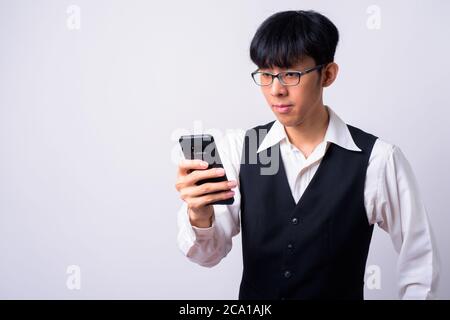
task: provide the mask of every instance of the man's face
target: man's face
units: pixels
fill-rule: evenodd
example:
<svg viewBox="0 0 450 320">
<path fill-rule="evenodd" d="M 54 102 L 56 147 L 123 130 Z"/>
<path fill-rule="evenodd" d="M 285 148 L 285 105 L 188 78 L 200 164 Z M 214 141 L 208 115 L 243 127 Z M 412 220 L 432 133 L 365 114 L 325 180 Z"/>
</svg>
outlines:
<svg viewBox="0 0 450 320">
<path fill-rule="evenodd" d="M 322 69 L 308 73 L 301 76 L 299 84 L 294 86 L 283 86 L 276 77 L 270 86 L 262 86 L 261 88 L 265 98 L 277 118 L 283 125 L 288 127 L 301 125 L 305 118 L 318 109 L 316 107 L 322 105 L 322 94 L 323 90 L 320 76 Z M 307 56 L 303 61 L 287 69 L 281 69 L 277 67 L 268 69 L 260 69 L 260 71 L 276 74 L 283 71 L 303 71 L 315 66 L 314 60 Z"/>
</svg>

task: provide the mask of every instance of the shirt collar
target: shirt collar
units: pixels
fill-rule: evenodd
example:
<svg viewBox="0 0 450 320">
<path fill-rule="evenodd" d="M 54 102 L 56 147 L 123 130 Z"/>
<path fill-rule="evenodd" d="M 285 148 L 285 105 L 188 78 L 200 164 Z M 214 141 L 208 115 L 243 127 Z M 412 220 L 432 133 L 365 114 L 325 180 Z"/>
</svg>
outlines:
<svg viewBox="0 0 450 320">
<path fill-rule="evenodd" d="M 362 150 L 356 145 L 346 124 L 329 106 L 325 106 L 329 113 L 329 122 L 324 139 L 324 141 L 333 143 L 339 146 L 348 150 L 361 152 Z M 271 128 L 266 135 L 258 148 L 257 153 L 258 153 L 273 146 L 283 140 L 284 140 L 290 143 L 283 125 L 276 119 Z"/>
</svg>

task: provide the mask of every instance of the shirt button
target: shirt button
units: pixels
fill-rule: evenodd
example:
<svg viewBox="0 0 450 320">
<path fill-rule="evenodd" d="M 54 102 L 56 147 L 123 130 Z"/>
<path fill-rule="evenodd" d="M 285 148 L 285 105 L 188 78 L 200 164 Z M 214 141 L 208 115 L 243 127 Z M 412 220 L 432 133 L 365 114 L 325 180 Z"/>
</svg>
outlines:
<svg viewBox="0 0 450 320">
<path fill-rule="evenodd" d="M 295 218 L 292 218 L 291 222 L 295 225 L 299 224 L 298 223 L 298 219 L 294 217 Z"/>
<path fill-rule="evenodd" d="M 287 246 L 288 249 L 293 249 L 293 246 L 290 242 Z"/>
<path fill-rule="evenodd" d="M 290 274 L 292 273 L 288 270 L 284 272 L 284 277 L 286 278 L 290 278 L 292 274 Z"/>
</svg>

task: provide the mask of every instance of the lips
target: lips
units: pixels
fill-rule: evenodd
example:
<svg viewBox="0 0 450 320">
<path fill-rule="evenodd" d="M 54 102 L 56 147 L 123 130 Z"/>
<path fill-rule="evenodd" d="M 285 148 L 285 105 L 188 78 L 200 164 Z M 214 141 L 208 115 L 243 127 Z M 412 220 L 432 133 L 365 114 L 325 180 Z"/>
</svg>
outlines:
<svg viewBox="0 0 450 320">
<path fill-rule="evenodd" d="M 286 113 L 290 112 L 293 106 L 294 105 L 284 104 L 275 104 L 277 105 L 272 105 L 273 109 L 279 113 Z"/>
</svg>

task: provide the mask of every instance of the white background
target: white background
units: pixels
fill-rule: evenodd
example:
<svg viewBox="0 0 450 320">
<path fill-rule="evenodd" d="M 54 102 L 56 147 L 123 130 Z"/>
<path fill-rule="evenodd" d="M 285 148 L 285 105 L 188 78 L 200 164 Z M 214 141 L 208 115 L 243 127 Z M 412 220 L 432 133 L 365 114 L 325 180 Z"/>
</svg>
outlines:
<svg viewBox="0 0 450 320">
<path fill-rule="evenodd" d="M 450 1 L 237 1 L 0 1 L 0 298 L 77 299 L 236 299 L 242 270 L 240 236 L 235 237 L 233 251 L 217 266 L 209 270 L 189 262 L 176 247 L 176 213 L 181 203 L 175 188 L 176 165 L 172 157 L 179 133 L 190 132 L 199 125 L 205 129 L 246 129 L 275 119 L 249 75 L 255 68 L 248 57 L 249 44 L 259 24 L 273 12 L 291 9 L 314 9 L 328 16 L 338 27 L 341 37 L 336 56 L 340 71 L 337 82 L 325 92 L 325 101 L 347 122 L 401 147 L 415 171 L 441 254 L 442 270 L 438 298 L 450 298 L 450 280 L 446 270 L 450 270 L 448 193 L 450 181 L 449 158 L 449 48 L 448 41 Z M 381 290 L 366 290 L 366 299 L 396 299 L 396 255 L 388 235 L 376 227 L 368 263 L 381 267 Z M 68 290 L 66 269 L 70 264 L 81 267 L 81 290 Z M 369 5 L 376 5 L 381 11 L 380 30 L 367 27 Z M 81 29 L 71 29 L 67 9 L 71 4 L 81 8 Z"/>
</svg>

